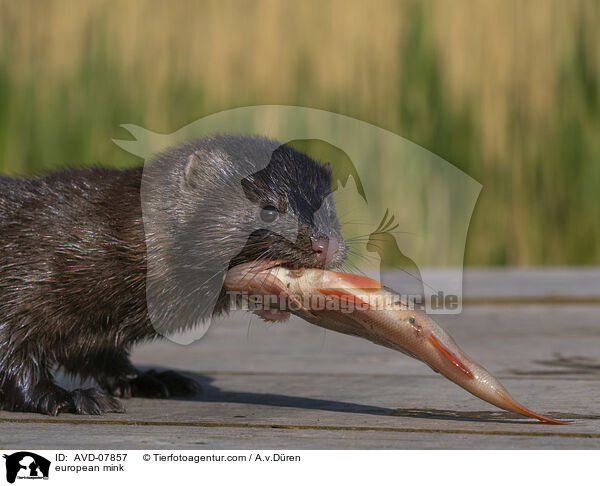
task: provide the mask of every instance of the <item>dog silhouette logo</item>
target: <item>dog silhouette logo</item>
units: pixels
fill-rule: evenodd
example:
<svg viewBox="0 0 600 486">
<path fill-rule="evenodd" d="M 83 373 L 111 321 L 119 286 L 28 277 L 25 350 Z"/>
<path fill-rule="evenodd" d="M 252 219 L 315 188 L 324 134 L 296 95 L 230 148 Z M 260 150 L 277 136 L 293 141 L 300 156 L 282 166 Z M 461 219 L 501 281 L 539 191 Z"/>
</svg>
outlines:
<svg viewBox="0 0 600 486">
<path fill-rule="evenodd" d="M 467 232 L 473 210 L 482 186 L 455 166 L 403 137 L 362 121 L 334 113 L 296 106 L 259 105 L 236 108 L 208 115 L 170 133 L 159 133 L 131 124 L 121 125 L 134 139 L 113 140 L 118 147 L 145 160 L 140 192 L 147 251 L 146 302 L 151 323 L 158 333 L 180 344 L 189 344 L 205 334 L 222 307 L 224 277 L 241 253 L 248 255 L 251 246 L 263 256 L 273 252 L 271 246 L 260 246 L 258 237 L 265 234 L 294 244 L 304 237 L 303 226 L 311 226 L 330 240 L 331 214 L 339 216 L 339 232 L 348 249 L 345 261 L 330 267 L 367 276 L 399 291 L 403 300 L 432 314 L 459 314 L 462 309 L 463 262 Z M 251 191 L 253 181 L 269 181 L 259 175 L 273 172 L 272 168 L 290 159 L 293 150 L 329 167 L 331 174 L 331 187 L 308 205 L 313 214 L 303 219 L 294 217 L 294 212 L 283 210 L 272 222 L 262 218 L 264 202 Z M 206 201 L 197 217 L 183 219 L 187 225 L 180 242 L 173 238 L 175 223 L 183 216 L 174 203 L 179 197 L 186 208 L 190 201 Z M 217 239 L 209 229 L 230 225 L 236 215 L 235 237 Z M 174 147 L 181 147 L 185 166 L 174 174 L 170 155 Z M 286 193 L 310 194 L 304 188 L 311 180 L 298 177 Z M 165 262 L 177 262 L 177 269 L 165 276 Z M 275 208 L 288 207 L 290 201 L 281 196 Z M 205 182 L 195 186 L 193 174 L 201 174 Z M 325 256 L 335 256 L 335 244 L 327 247 Z M 241 142 L 255 136 L 252 146 Z M 299 175 L 307 174 L 298 166 Z"/>
<path fill-rule="evenodd" d="M 6 478 L 9 483 L 14 483 L 17 478 L 36 479 L 48 479 L 50 466 L 51 462 L 42 456 L 31 452 L 21 451 L 8 455 L 4 454 L 6 469 Z"/>
</svg>

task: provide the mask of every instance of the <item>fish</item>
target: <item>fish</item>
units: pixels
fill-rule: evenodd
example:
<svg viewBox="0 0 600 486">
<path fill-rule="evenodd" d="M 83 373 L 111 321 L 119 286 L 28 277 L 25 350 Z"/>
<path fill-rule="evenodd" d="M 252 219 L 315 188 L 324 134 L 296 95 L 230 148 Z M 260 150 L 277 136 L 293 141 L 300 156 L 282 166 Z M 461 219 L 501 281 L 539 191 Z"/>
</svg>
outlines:
<svg viewBox="0 0 600 486">
<path fill-rule="evenodd" d="M 400 297 L 399 293 L 366 276 L 313 268 L 292 269 L 281 266 L 276 262 L 253 262 L 239 265 L 228 270 L 223 286 L 230 295 L 241 296 L 272 310 L 279 316 L 290 312 L 317 326 L 334 331 L 366 339 L 374 343 L 403 353 L 425 363 L 434 370 L 475 396 L 500 408 L 549 424 L 565 424 L 567 423 L 540 415 L 519 404 L 492 374 L 462 351 L 454 339 L 423 310 L 416 309 Z"/>
</svg>

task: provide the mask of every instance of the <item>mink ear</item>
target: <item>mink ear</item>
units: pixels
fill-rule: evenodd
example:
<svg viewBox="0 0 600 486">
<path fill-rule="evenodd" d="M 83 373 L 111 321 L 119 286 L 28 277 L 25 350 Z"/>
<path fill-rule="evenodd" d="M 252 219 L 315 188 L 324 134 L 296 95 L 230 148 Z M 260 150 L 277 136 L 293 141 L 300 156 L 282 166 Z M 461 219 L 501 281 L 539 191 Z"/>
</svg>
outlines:
<svg viewBox="0 0 600 486">
<path fill-rule="evenodd" d="M 192 189 L 198 187 L 199 184 L 216 183 L 230 178 L 238 171 L 227 155 L 217 150 L 210 150 L 198 149 L 187 156 L 181 176 L 180 184 L 182 189 Z"/>
<path fill-rule="evenodd" d="M 180 183 L 182 190 L 196 188 L 203 180 L 206 185 L 206 181 L 211 181 L 218 178 L 219 169 L 225 162 L 218 154 L 201 150 L 196 150 L 187 156 Z"/>
<path fill-rule="evenodd" d="M 183 189 L 196 187 L 196 184 L 199 178 L 201 161 L 196 151 L 188 156 L 185 165 L 181 181 L 181 188 Z"/>
</svg>

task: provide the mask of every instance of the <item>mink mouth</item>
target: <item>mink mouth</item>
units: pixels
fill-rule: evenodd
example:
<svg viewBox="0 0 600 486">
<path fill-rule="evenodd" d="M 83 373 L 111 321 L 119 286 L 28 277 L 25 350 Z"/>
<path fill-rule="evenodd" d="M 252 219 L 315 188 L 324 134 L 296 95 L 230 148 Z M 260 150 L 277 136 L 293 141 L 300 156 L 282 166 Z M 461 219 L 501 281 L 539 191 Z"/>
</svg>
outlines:
<svg viewBox="0 0 600 486">
<path fill-rule="evenodd" d="M 256 261 L 258 266 L 262 269 L 267 270 L 272 268 L 279 267 L 289 270 L 297 270 L 311 268 L 324 270 L 327 269 L 326 265 L 316 263 L 307 265 L 300 262 L 289 262 L 284 260 L 270 259 L 262 259 Z"/>
<path fill-rule="evenodd" d="M 310 266 L 303 265 L 299 263 L 293 263 L 278 259 L 259 259 L 252 262 L 252 266 L 253 270 L 257 272 L 269 270 L 273 268 L 280 267 L 289 270 L 296 270 L 310 268 L 320 268 L 316 266 Z M 230 269 L 236 266 L 238 265 L 233 265 Z"/>
<path fill-rule="evenodd" d="M 300 268 L 308 268 L 298 263 L 293 263 L 287 262 L 283 260 L 273 259 L 262 259 L 260 260 L 256 260 L 257 267 L 263 270 L 267 270 L 278 267 L 284 268 L 290 270 L 294 270 Z"/>
<path fill-rule="evenodd" d="M 300 263 L 298 263 L 280 262 L 280 263 L 273 265 L 273 267 L 277 267 L 277 266 L 290 270 L 297 270 L 301 268 L 317 268 L 312 266 L 309 267 Z"/>
</svg>

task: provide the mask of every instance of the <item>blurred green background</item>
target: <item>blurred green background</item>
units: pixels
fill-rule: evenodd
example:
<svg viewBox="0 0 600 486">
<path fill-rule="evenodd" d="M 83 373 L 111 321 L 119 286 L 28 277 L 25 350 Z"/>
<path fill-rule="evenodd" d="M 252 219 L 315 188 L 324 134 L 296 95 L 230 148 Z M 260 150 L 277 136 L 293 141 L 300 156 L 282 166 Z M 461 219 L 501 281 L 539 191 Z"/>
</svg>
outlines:
<svg viewBox="0 0 600 486">
<path fill-rule="evenodd" d="M 0 174 L 33 174 L 61 167 L 88 165 L 125 166 L 141 162 L 112 143 L 111 138 L 129 138 L 119 124 L 132 123 L 166 134 L 210 113 L 246 105 L 263 104 L 299 105 L 337 112 L 383 127 L 411 140 L 451 162 L 484 185 L 472 220 L 465 256 L 466 265 L 599 265 L 600 257 L 600 2 L 596 1 L 359 1 L 100 1 L 1 1 L 0 6 Z"/>
</svg>

